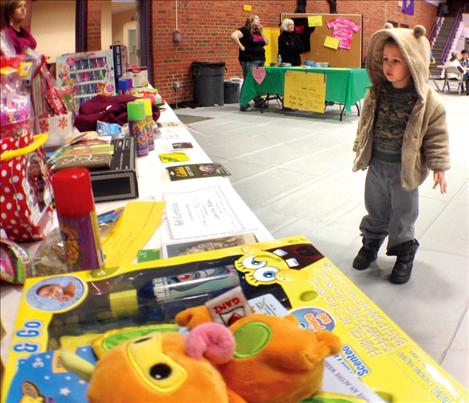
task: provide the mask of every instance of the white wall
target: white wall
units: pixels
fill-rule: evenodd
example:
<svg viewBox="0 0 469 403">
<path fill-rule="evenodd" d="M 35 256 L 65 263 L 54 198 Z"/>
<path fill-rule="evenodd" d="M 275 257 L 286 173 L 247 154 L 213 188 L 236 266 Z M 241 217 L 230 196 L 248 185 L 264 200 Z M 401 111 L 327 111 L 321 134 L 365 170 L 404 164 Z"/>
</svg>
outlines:
<svg viewBox="0 0 469 403">
<path fill-rule="evenodd" d="M 76 4 L 75 0 L 65 1 L 59 1 L 41 0 L 32 2 L 31 23 L 31 31 L 37 42 L 37 51 L 49 57 L 49 62 L 55 62 L 56 57 L 63 54 L 75 52 L 75 22 Z"/>
<path fill-rule="evenodd" d="M 136 13 L 135 9 L 131 10 L 127 10 L 120 12 L 114 13 L 112 16 L 112 39 L 113 43 L 118 43 L 126 45 L 127 39 L 124 39 L 124 25 L 130 22 L 135 19 Z"/>
<path fill-rule="evenodd" d="M 465 38 L 469 38 L 469 14 L 465 13 L 467 14 L 463 14 L 463 27 L 461 35 L 457 43 L 456 49 L 460 51 L 461 50 L 465 48 L 467 49 L 465 50 L 469 50 L 465 44 Z"/>
<path fill-rule="evenodd" d="M 112 10 L 112 5 L 111 1 L 102 2 L 101 21 L 101 50 L 107 50 L 113 42 L 112 33 L 112 25 L 113 21 Z"/>
</svg>

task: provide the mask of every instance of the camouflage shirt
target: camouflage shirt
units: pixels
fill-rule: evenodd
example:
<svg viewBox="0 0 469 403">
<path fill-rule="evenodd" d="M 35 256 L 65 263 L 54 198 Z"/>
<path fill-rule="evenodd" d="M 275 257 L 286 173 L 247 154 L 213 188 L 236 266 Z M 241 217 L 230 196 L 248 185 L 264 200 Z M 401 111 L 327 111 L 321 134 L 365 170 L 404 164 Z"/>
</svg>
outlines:
<svg viewBox="0 0 469 403">
<path fill-rule="evenodd" d="M 383 161 L 397 163 L 401 162 L 401 152 L 403 137 L 409 116 L 413 108 L 418 97 L 414 86 L 402 89 L 395 89 L 390 83 L 386 82 L 378 98 L 378 105 L 376 112 L 373 141 L 373 157 Z"/>
</svg>

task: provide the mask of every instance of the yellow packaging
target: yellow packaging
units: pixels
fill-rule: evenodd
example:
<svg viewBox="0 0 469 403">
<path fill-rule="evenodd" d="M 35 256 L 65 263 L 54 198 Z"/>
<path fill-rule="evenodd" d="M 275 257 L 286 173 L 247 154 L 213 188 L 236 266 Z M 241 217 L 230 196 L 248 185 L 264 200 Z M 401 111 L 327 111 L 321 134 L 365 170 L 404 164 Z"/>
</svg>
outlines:
<svg viewBox="0 0 469 403">
<path fill-rule="evenodd" d="M 26 279 L 2 387 L 2 403 L 6 401 L 20 359 L 28 357 L 33 353 L 57 349 L 71 336 L 86 337 L 87 333 L 102 333 L 111 329 L 139 324 L 164 323 L 179 310 L 189 306 L 184 296 L 176 301 L 167 298 L 174 292 L 169 288 L 155 290 L 147 285 L 163 284 L 156 279 L 172 277 L 171 281 L 182 282 L 191 277 L 187 273 L 201 273 L 209 279 L 212 273 L 224 270 L 232 271 L 239 276 L 239 283 L 254 310 L 283 315 L 288 311 L 299 319 L 302 326 L 315 330 L 330 330 L 340 337 L 343 347 L 341 354 L 327 359 L 324 389 L 326 396 L 340 396 L 350 402 L 359 399 L 389 402 L 461 402 L 469 400 L 468 392 L 400 329 L 337 268 L 304 237 L 290 237 L 277 240 L 132 265 L 119 269 L 110 275 L 98 278 L 90 270 L 58 276 Z M 342 378 L 340 367 L 352 378 L 334 385 L 335 379 Z M 155 300 L 165 294 L 166 298 L 157 304 Z M 148 290 L 156 293 L 153 299 L 148 297 Z M 205 287 L 205 293 L 210 294 L 210 290 Z M 197 304 L 205 303 L 197 298 Z"/>
</svg>

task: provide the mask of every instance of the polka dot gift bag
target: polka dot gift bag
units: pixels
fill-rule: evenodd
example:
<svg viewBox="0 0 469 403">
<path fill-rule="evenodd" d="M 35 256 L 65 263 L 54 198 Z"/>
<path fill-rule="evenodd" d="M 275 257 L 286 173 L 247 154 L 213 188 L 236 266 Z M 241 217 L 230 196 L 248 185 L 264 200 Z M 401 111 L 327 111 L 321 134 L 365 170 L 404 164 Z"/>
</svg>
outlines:
<svg viewBox="0 0 469 403">
<path fill-rule="evenodd" d="M 14 81 L 14 72 L 9 71 L 5 73 L 2 68 L 1 75 L 1 88 L 0 121 L 1 125 L 0 142 L 0 226 L 6 233 L 9 239 L 18 242 L 36 240 L 43 238 L 45 227 L 49 220 L 50 216 L 51 193 L 49 188 L 48 173 L 43 151 L 41 147 L 47 139 L 47 133 L 33 136 L 32 127 L 32 116 L 29 96 L 20 92 Z"/>
</svg>

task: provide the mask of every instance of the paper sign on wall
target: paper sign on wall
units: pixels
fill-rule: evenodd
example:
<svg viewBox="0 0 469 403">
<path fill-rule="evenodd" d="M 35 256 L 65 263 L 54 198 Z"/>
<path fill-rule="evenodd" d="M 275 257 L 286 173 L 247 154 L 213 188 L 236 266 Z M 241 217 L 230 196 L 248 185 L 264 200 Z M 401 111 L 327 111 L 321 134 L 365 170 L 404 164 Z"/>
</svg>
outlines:
<svg viewBox="0 0 469 403">
<path fill-rule="evenodd" d="M 278 57 L 278 38 L 280 34 L 280 30 L 278 27 L 272 28 L 264 27 L 264 36 L 266 36 L 268 40 L 268 44 L 264 47 L 265 53 L 265 65 L 268 66 L 272 63 L 277 63 Z"/>
<path fill-rule="evenodd" d="M 414 15 L 414 0 L 403 0 L 402 3 L 401 7 L 401 11 L 405 14 L 410 15 Z"/>
<path fill-rule="evenodd" d="M 324 46 L 330 48 L 337 50 L 339 45 L 339 39 L 331 36 L 326 36 L 325 39 Z"/>
<path fill-rule="evenodd" d="M 252 11 L 252 5 L 243 5 L 243 10 L 246 11 Z"/>
<path fill-rule="evenodd" d="M 284 106 L 289 108 L 320 113 L 324 113 L 326 81 L 326 75 L 319 73 L 314 73 L 298 71 L 287 71 L 285 75 L 284 102 Z"/>
<path fill-rule="evenodd" d="M 308 26 L 311 27 L 322 26 L 323 24 L 322 20 L 322 16 L 308 16 Z"/>
</svg>

